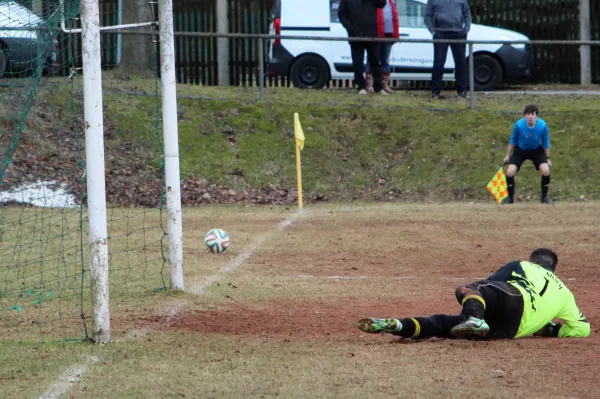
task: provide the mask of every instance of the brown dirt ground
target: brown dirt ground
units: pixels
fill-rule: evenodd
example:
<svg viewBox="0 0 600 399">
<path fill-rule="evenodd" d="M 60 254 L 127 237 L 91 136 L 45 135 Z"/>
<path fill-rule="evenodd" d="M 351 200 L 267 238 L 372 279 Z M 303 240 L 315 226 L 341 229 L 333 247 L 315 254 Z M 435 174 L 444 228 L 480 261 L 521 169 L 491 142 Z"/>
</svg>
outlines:
<svg viewBox="0 0 600 399">
<path fill-rule="evenodd" d="M 372 313 L 374 308 L 384 315 L 397 315 L 397 309 L 418 309 L 424 314 L 442 311 L 454 312 L 458 306 L 447 306 L 450 301 L 436 300 L 429 300 L 424 304 L 420 298 L 400 298 L 380 300 L 367 297 L 324 297 L 318 299 L 296 300 L 284 299 L 261 302 L 260 307 L 241 304 L 226 305 L 216 310 L 197 311 L 168 320 L 163 327 L 209 333 L 240 335 L 252 335 L 266 337 L 296 339 L 320 339 L 328 337 L 346 340 L 352 337 L 360 337 L 365 335 L 353 326 L 356 320 Z M 148 321 L 161 324 L 165 318 L 155 317 Z"/>
<path fill-rule="evenodd" d="M 465 284 L 476 274 L 470 267 L 458 268 L 440 260 L 437 264 L 429 264 L 429 268 L 439 275 L 454 276 L 450 279 L 429 282 L 422 278 L 411 279 L 409 283 L 398 283 L 411 285 L 410 292 L 417 284 L 422 295 L 390 298 L 378 298 L 370 296 L 328 297 L 301 299 L 280 298 L 266 301 L 222 305 L 213 310 L 197 310 L 174 317 L 156 316 L 143 316 L 136 322 L 141 328 L 150 323 L 154 328 L 177 329 L 207 333 L 271 337 L 275 339 L 318 339 L 361 340 L 366 336 L 356 328 L 354 323 L 364 316 L 397 317 L 423 316 L 439 313 L 454 314 L 460 312 L 460 307 L 454 298 L 454 287 L 463 283 L 460 279 L 461 274 L 465 276 Z M 574 293 L 580 307 L 592 325 L 591 336 L 586 342 L 600 348 L 600 324 L 593 322 L 600 319 L 600 293 L 597 289 L 600 278 L 586 270 L 579 274 L 570 271 L 567 284 Z M 572 355 L 570 346 L 564 352 L 559 348 L 566 343 L 545 339 L 534 339 L 540 343 L 529 344 L 532 348 L 549 345 L 558 347 L 557 356 Z M 341 261 L 336 265 L 329 265 L 328 275 L 349 275 L 347 262 Z M 582 352 L 583 364 L 598 360 L 599 351 Z M 388 268 L 390 277 L 397 273 L 391 263 Z M 476 259 L 465 259 L 465 265 L 478 263 Z M 390 340 L 402 340 L 391 336 Z"/>
<path fill-rule="evenodd" d="M 437 313 L 456 313 L 461 309 L 454 300 L 452 289 L 439 293 L 432 287 L 423 292 L 423 297 L 382 298 L 364 297 L 322 297 L 317 299 L 295 300 L 286 299 L 265 301 L 250 306 L 243 304 L 224 305 L 214 310 L 196 311 L 168 319 L 157 317 L 137 321 L 157 329 L 193 331 L 202 334 L 210 334 L 244 336 L 281 342 L 308 341 L 317 341 L 334 344 L 353 344 L 366 348 L 373 345 L 402 345 L 402 347 L 391 347 L 389 352 L 405 358 L 417 355 L 420 361 L 440 370 L 439 384 L 449 384 L 453 373 L 444 370 L 473 356 L 478 357 L 471 366 L 466 366 L 461 370 L 482 370 L 487 380 L 482 387 L 513 391 L 519 397 L 532 394 L 533 385 L 544 384 L 560 397 L 595 397 L 599 394 L 597 368 L 600 355 L 600 328 L 596 322 L 600 317 L 600 294 L 589 285 L 587 289 L 577 290 L 580 303 L 592 325 L 591 337 L 587 339 L 563 339 L 533 338 L 472 343 L 454 340 L 434 339 L 420 341 L 387 336 L 364 334 L 355 327 L 355 321 L 376 311 L 379 316 L 399 316 L 398 312 L 410 309 L 411 316 L 425 315 Z M 479 384 L 467 377 L 463 380 L 467 384 Z M 419 345 L 414 348 L 407 348 L 403 345 Z M 462 378 L 457 368 L 458 379 Z"/>
<path fill-rule="evenodd" d="M 283 342 L 296 341 L 315 341 L 363 345 L 380 344 L 419 345 L 419 352 L 431 362 L 441 361 L 450 364 L 462 361 L 473 353 L 464 341 L 434 339 L 425 341 L 408 340 L 388 335 L 383 336 L 364 334 L 355 327 L 355 321 L 365 316 L 388 317 L 411 317 L 442 313 L 456 314 L 461 310 L 454 297 L 454 287 L 472 281 L 473 276 L 481 275 L 484 261 L 491 254 L 457 248 L 448 248 L 445 258 L 439 258 L 426 250 L 416 255 L 427 262 L 427 273 L 414 269 L 411 279 L 404 280 L 397 275 L 399 271 L 393 257 L 382 257 L 374 267 L 377 275 L 398 280 L 398 295 L 390 297 L 378 296 L 376 292 L 361 292 L 354 296 L 326 296 L 296 299 L 284 298 L 217 305 L 208 310 L 190 309 L 175 317 L 141 315 L 128 321 L 140 328 L 146 328 L 238 336 Z M 557 276 L 566 275 L 565 282 L 574 294 L 580 308 L 592 325 L 591 337 L 587 339 L 556 339 L 534 338 L 477 343 L 479 361 L 499 369 L 497 379 L 505 387 L 515 387 L 548 381 L 549 385 L 569 396 L 592 397 L 599 393 L 597 372 L 600 356 L 600 293 L 597 289 L 600 279 L 593 265 L 598 264 L 600 256 L 592 253 L 570 252 L 558 245 L 559 253 L 569 253 L 562 260 Z M 361 276 L 345 258 L 333 258 L 327 267 L 326 276 Z M 288 253 L 269 253 L 268 264 L 289 263 Z M 473 243 L 473 247 L 493 248 L 493 242 L 487 237 Z M 531 242 L 516 242 L 513 249 L 524 252 Z M 313 276 L 319 278 L 318 271 L 314 270 Z M 457 267 L 455 259 L 463 260 Z M 320 262 L 317 254 L 313 262 Z"/>
<path fill-rule="evenodd" d="M 321 339 L 325 337 L 335 337 L 344 340 L 355 337 L 364 337 L 364 333 L 355 328 L 355 321 L 366 316 L 391 317 L 402 317 L 425 316 L 438 313 L 451 314 L 460 313 L 460 308 L 454 297 L 453 289 L 444 289 L 446 294 L 430 291 L 421 297 L 378 298 L 357 296 L 351 297 L 323 297 L 316 299 L 283 299 L 264 301 L 250 305 L 240 303 L 220 306 L 213 310 L 197 310 L 174 317 L 157 316 L 143 317 L 137 322 L 142 326 L 147 323 L 157 328 L 189 330 L 201 333 L 214 333 L 228 335 L 248 335 L 277 338 L 302 339 Z M 600 346 L 600 326 L 593 321 L 600 319 L 600 293 L 594 291 L 590 284 L 582 284 L 589 287 L 578 290 L 572 289 L 578 294 L 577 299 L 587 318 L 592 321 L 591 344 Z M 598 352 L 590 353 L 597 361 Z"/>
</svg>

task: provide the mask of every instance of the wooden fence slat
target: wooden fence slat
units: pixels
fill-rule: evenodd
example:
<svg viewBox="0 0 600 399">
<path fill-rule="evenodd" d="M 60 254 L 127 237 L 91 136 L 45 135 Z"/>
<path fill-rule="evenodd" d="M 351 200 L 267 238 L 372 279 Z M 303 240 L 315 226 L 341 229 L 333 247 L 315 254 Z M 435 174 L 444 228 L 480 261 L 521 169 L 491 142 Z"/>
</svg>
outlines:
<svg viewBox="0 0 600 399">
<path fill-rule="evenodd" d="M 210 10 L 209 14 L 211 18 L 211 31 L 215 33 L 217 24 L 216 21 L 216 9 L 214 3 L 213 3 L 211 8 L 208 9 Z M 210 47 L 212 50 L 212 61 L 217 59 L 217 38 L 210 38 Z M 213 78 L 211 84 L 214 85 L 218 84 L 217 69 L 217 65 L 216 61 L 214 61 L 212 68 L 212 76 Z"/>
</svg>

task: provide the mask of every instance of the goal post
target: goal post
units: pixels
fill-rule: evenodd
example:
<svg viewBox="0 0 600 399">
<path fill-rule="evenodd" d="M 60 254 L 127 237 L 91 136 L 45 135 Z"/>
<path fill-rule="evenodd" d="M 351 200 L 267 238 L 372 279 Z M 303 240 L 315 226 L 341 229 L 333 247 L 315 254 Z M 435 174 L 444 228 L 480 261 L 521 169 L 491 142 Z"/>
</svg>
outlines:
<svg viewBox="0 0 600 399">
<path fill-rule="evenodd" d="M 162 106 L 164 145 L 166 192 L 168 215 L 169 257 L 171 276 L 171 285 L 173 290 L 184 290 L 183 269 L 183 247 L 182 218 L 180 180 L 179 146 L 178 133 L 175 62 L 173 14 L 172 0 L 158 0 L 159 12 L 160 52 L 160 63 L 162 94 Z"/>
<path fill-rule="evenodd" d="M 88 187 L 89 232 L 92 310 L 92 338 L 95 342 L 104 343 L 110 340 L 108 261 L 104 164 L 103 137 L 103 115 L 102 94 L 102 86 L 100 48 L 100 29 L 98 0 L 82 0 L 81 4 L 85 119 Z M 169 242 L 169 259 L 172 290 L 184 290 L 183 268 L 182 221 L 176 91 L 172 0 L 159 0 L 159 18 L 163 129 L 164 145 L 167 219 Z M 125 29 L 126 26 L 104 27 L 104 29 Z M 146 26 L 152 23 L 132 24 L 128 27 Z"/>
<path fill-rule="evenodd" d="M 89 223 L 89 260 L 92 313 L 92 341 L 102 344 L 109 342 L 110 338 L 109 288 L 108 273 L 108 246 L 105 181 L 104 138 L 102 80 L 99 20 L 99 9 L 98 0 L 81 0 L 81 7 L 84 102 L 84 117 L 87 188 L 87 199 Z"/>
<path fill-rule="evenodd" d="M 5 134 L 0 134 L 0 339 L 34 342 L 88 340 L 104 343 L 119 337 L 124 331 L 114 329 L 115 314 L 167 289 L 184 290 L 181 199 L 172 5 L 170 1 L 134 0 L 150 9 L 143 15 L 126 10 L 123 21 L 115 4 L 132 4 L 117 0 L 48 0 L 38 12 L 12 0 L 0 0 L 0 44 L 13 46 L 0 49 L 0 127 Z M 140 48 L 147 57 L 138 57 Z"/>
</svg>

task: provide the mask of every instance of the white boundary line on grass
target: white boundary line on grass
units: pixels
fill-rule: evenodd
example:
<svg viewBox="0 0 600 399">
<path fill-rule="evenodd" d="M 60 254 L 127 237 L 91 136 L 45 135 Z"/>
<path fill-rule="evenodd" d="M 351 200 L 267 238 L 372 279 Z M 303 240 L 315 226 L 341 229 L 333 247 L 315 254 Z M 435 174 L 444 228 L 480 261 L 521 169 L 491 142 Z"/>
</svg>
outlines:
<svg viewBox="0 0 600 399">
<path fill-rule="evenodd" d="M 40 399 L 57 399 L 67 392 L 73 383 L 79 381 L 81 376 L 85 373 L 90 365 L 100 362 L 102 358 L 94 356 L 84 356 L 81 357 L 84 359 L 84 363 L 77 364 L 68 368 L 59 376 L 57 380 L 44 394 L 40 396 Z"/>
<path fill-rule="evenodd" d="M 208 277 L 201 283 L 191 287 L 186 291 L 192 294 L 199 295 L 203 294 L 204 290 L 217 281 L 224 275 L 232 272 L 239 268 L 263 243 L 269 234 L 265 234 L 258 237 L 250 248 L 238 256 L 228 265 L 221 268 L 214 274 Z M 278 231 L 281 231 L 293 224 L 301 214 L 303 214 L 304 210 L 298 210 L 294 215 L 282 221 L 279 225 Z"/>
<path fill-rule="evenodd" d="M 56 381 L 39 399 L 57 399 L 68 392 L 74 382 L 78 382 L 80 378 L 87 370 L 90 365 L 100 362 L 102 358 L 93 356 L 81 356 L 86 361 L 74 365 L 65 370 Z M 230 264 L 221 268 L 213 275 L 208 277 L 200 284 L 189 288 L 186 292 L 197 295 L 201 295 L 205 289 L 218 280 L 224 275 L 232 272 L 239 268 L 262 244 L 268 236 L 273 233 L 269 233 L 258 237 L 250 248 L 232 260 Z M 173 318 L 181 313 L 185 307 L 185 302 L 181 301 L 177 301 L 172 304 L 165 313 L 167 319 Z M 112 340 L 113 343 L 123 342 L 142 337 L 148 333 L 151 329 L 133 330 L 122 338 Z M 281 231 L 294 224 L 298 217 L 304 213 L 304 210 L 299 210 L 293 215 L 280 223 L 277 231 Z"/>
</svg>

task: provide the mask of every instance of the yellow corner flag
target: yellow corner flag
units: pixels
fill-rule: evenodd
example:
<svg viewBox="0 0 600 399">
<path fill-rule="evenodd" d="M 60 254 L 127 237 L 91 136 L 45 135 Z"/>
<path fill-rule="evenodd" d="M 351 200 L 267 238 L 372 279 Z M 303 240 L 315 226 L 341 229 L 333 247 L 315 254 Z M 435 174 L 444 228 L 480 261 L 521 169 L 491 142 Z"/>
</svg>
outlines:
<svg viewBox="0 0 600 399">
<path fill-rule="evenodd" d="M 301 157 L 300 152 L 304 147 L 305 137 L 300 122 L 298 113 L 294 113 L 294 127 L 296 146 L 295 144 L 296 152 L 297 180 L 298 190 L 298 208 L 301 209 L 303 208 L 302 190 L 301 161 Z"/>
<path fill-rule="evenodd" d="M 502 166 L 496 173 L 492 179 L 487 185 L 487 189 L 495 198 L 497 203 L 501 203 L 502 200 L 508 196 L 507 186 L 506 179 Z"/>
<path fill-rule="evenodd" d="M 296 144 L 301 150 L 304 148 L 304 144 L 305 138 L 302 127 L 301 126 L 298 113 L 294 113 L 294 130 L 295 134 Z"/>
</svg>

